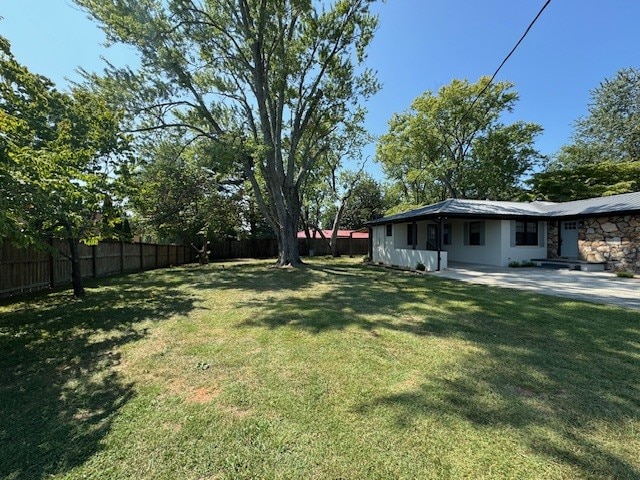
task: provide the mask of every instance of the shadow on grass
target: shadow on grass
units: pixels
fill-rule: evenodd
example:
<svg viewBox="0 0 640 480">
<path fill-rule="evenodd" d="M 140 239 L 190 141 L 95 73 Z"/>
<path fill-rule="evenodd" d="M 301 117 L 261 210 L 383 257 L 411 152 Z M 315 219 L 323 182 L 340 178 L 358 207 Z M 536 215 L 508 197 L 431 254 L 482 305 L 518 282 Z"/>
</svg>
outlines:
<svg viewBox="0 0 640 480">
<path fill-rule="evenodd" d="M 101 441 L 108 432 L 118 412 L 134 395 L 132 385 L 125 383 L 118 373 L 117 365 L 120 361 L 119 346 L 145 337 L 146 330 L 140 323 L 148 320 L 160 321 L 176 314 L 187 314 L 194 306 L 194 299 L 178 288 L 182 281 L 180 277 L 158 271 L 101 280 L 101 288 L 92 287 L 89 281 L 87 297 L 79 302 L 66 293 L 32 297 L 14 304 L 4 301 L 6 312 L 0 318 L 0 451 L 0 478 L 17 479 L 35 479 L 66 472 L 84 462 L 101 447 Z"/>
<path fill-rule="evenodd" d="M 517 429 L 531 452 L 578 470 L 580 476 L 592 478 L 640 478 L 640 470 L 609 442 L 594 437 L 594 427 L 601 428 L 600 434 L 616 434 L 623 429 L 632 438 L 630 423 L 640 419 L 640 315 L 636 312 L 523 292 L 507 290 L 356 266 L 308 266 L 292 276 L 245 270 L 241 277 L 216 284 L 218 288 L 253 288 L 263 293 L 272 290 L 291 289 L 291 295 L 250 301 L 251 306 L 259 308 L 260 314 L 241 327 L 299 328 L 315 334 L 352 327 L 378 331 L 391 330 L 421 336 L 461 339 L 472 344 L 478 352 L 462 358 L 456 368 L 465 374 L 442 379 L 426 371 L 421 385 L 412 391 L 375 398 L 357 408 L 358 413 L 371 416 L 378 408 L 391 409 L 399 427 L 409 429 L 424 416 L 445 418 L 452 415 L 478 427 L 507 426 Z M 295 293 L 303 286 L 312 286 L 315 281 L 325 286 L 299 295 Z"/>
</svg>

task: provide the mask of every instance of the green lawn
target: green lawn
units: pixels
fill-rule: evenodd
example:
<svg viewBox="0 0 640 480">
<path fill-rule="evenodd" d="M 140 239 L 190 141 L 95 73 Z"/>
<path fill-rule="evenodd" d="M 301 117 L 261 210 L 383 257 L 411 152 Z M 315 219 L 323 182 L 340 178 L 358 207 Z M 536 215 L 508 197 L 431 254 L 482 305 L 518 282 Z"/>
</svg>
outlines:
<svg viewBox="0 0 640 480">
<path fill-rule="evenodd" d="M 76 302 L 65 292 L 0 305 L 0 477 L 12 479 L 67 478 L 239 479 L 484 478 L 640 478 L 640 315 L 636 312 L 553 297 L 472 285 L 420 275 L 363 267 L 354 260 L 317 259 L 301 270 L 275 270 L 265 262 L 230 263 L 147 272 L 89 284 L 87 299 Z"/>
</svg>

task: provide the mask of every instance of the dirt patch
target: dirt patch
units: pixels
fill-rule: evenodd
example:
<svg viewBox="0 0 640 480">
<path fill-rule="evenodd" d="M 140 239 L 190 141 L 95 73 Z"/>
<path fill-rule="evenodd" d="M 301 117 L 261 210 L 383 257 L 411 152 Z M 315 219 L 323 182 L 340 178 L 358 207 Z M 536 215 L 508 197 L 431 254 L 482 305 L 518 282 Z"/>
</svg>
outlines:
<svg viewBox="0 0 640 480">
<path fill-rule="evenodd" d="M 187 392 L 186 397 L 187 402 L 200 404 L 204 404 L 209 402 L 216 398 L 220 395 L 220 391 L 212 387 L 201 387 Z"/>
</svg>

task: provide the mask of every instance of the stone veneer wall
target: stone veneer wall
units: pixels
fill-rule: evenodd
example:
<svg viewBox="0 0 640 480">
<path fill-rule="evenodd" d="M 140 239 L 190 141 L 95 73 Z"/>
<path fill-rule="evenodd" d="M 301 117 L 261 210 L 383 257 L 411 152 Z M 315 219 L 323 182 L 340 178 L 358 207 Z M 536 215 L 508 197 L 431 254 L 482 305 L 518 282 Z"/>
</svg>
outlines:
<svg viewBox="0 0 640 480">
<path fill-rule="evenodd" d="M 596 262 L 607 262 L 607 268 L 615 271 L 628 270 L 640 272 L 640 215 L 613 216 L 590 218 L 583 219 L 583 227 L 579 229 L 578 251 L 581 259 Z"/>
</svg>

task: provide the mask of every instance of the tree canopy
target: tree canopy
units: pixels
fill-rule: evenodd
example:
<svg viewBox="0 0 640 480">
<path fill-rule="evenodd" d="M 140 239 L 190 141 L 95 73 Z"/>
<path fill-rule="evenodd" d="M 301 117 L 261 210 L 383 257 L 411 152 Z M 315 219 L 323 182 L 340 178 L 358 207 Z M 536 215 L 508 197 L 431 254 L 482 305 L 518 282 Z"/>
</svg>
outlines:
<svg viewBox="0 0 640 480">
<path fill-rule="evenodd" d="M 528 181 L 535 196 L 542 199 L 559 202 L 597 197 L 631 192 L 640 191 L 640 161 L 630 162 L 620 162 L 605 161 L 593 164 L 574 165 L 562 168 L 557 168 L 537 173 Z"/>
<path fill-rule="evenodd" d="M 522 179 L 543 158 L 534 147 L 534 138 L 543 130 L 540 125 L 520 121 L 506 125 L 500 121 L 502 114 L 512 112 L 518 96 L 510 82 L 489 83 L 489 77 L 482 77 L 474 85 L 465 80 L 454 80 L 436 93 L 427 91 L 415 99 L 408 111 L 394 115 L 389 124 L 389 132 L 381 137 L 377 146 L 377 160 L 381 162 L 386 175 L 396 185 L 393 189 L 406 205 L 418 205 L 442 200 L 448 197 L 508 200 L 522 192 Z"/>
<path fill-rule="evenodd" d="M 69 257 L 72 263 L 72 277 L 75 295 L 83 295 L 78 253 L 79 241 L 92 242 L 113 232 L 112 227 L 122 220 L 123 212 L 117 203 L 119 187 L 118 178 L 125 178 L 130 158 L 127 154 L 128 138 L 120 134 L 121 113 L 109 108 L 105 99 L 91 91 L 78 87 L 70 93 L 59 92 L 48 79 L 30 72 L 12 56 L 7 40 L 0 38 L 0 200 L 0 236 L 10 238 L 13 242 L 45 248 L 50 237 L 68 241 L 69 251 L 59 252 Z"/>
<path fill-rule="evenodd" d="M 534 196 L 554 201 L 564 201 L 631 192 L 640 190 L 640 71 L 634 68 L 622 69 L 611 79 L 606 79 L 591 92 L 591 101 L 588 107 L 589 114 L 575 121 L 575 127 L 571 143 L 562 147 L 555 159 L 550 163 L 544 171 L 534 174 L 528 182 Z"/>
<path fill-rule="evenodd" d="M 252 186 L 257 204 L 278 239 L 280 265 L 299 264 L 296 235 L 301 206 L 300 191 L 307 177 L 330 146 L 336 135 L 343 135 L 363 120 L 362 100 L 376 92 L 378 85 L 373 73 L 361 66 L 378 20 L 368 10 L 373 0 L 338 0 L 331 4 L 294 0 L 271 1 L 245 0 L 196 1 L 172 0 L 122 0 L 118 1 L 76 0 L 103 28 L 111 41 L 129 44 L 138 50 L 141 60 L 140 71 L 110 68 L 106 79 L 93 78 L 129 106 L 140 130 L 177 127 L 187 129 L 194 136 L 235 145 L 244 174 Z"/>
<path fill-rule="evenodd" d="M 591 101 L 588 107 L 588 114 L 576 121 L 572 143 L 563 147 L 557 160 L 564 166 L 599 163 L 603 161 L 624 162 L 640 160 L 640 70 L 633 68 L 626 68 L 618 71 L 613 78 L 606 79 L 591 92 Z"/>
</svg>

